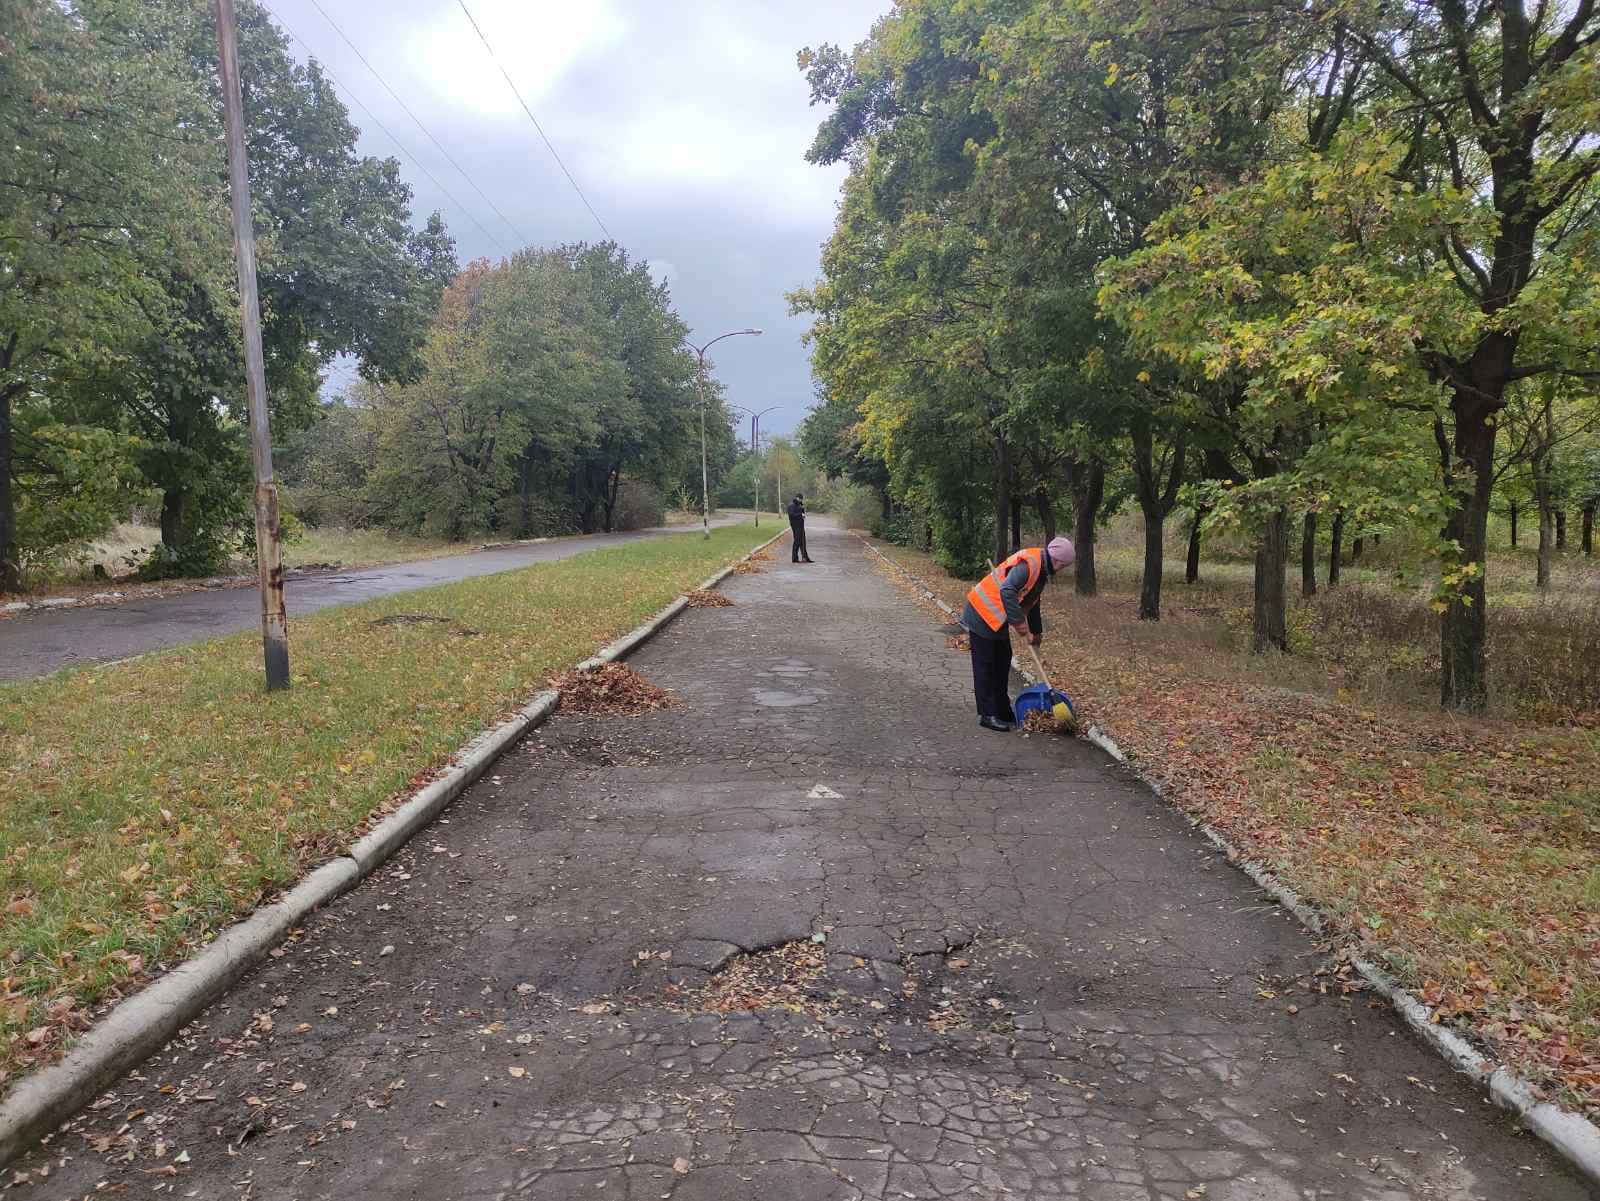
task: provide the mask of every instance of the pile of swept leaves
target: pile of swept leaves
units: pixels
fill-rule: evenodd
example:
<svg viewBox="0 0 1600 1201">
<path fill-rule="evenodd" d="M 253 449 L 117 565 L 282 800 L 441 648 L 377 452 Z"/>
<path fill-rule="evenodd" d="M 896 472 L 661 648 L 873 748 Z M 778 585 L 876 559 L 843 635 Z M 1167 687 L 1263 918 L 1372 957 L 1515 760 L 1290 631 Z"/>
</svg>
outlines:
<svg viewBox="0 0 1600 1201">
<path fill-rule="evenodd" d="M 694 608 L 705 608 L 728 607 L 735 603 L 723 593 L 710 589 L 696 589 L 685 594 L 688 606 Z"/>
<path fill-rule="evenodd" d="M 633 716 L 664 709 L 676 702 L 671 693 L 647 680 L 625 664 L 609 663 L 590 671 L 571 671 L 552 678 L 551 686 L 561 692 L 560 708 L 564 713 L 603 716 Z"/>
<path fill-rule="evenodd" d="M 1600 731 L 1591 719 L 1556 725 L 1509 719 L 1469 719 L 1424 708 L 1376 708 L 1329 686 L 1328 665 L 1309 657 L 1256 658 L 1220 649 L 1216 614 L 1170 606 L 1159 625 L 1131 620 L 1133 594 L 1109 588 L 1088 599 L 1064 589 L 1046 595 L 1047 627 L 1073 633 L 1046 643 L 1050 676 L 1071 686 L 1081 725 L 1100 724 L 1171 801 L 1214 828 L 1320 908 L 1352 945 L 1385 965 L 1450 1024 L 1562 1105 L 1600 1116 L 1600 776 Z M 957 603 L 965 585 L 946 576 L 929 557 L 896 546 L 881 548 L 936 591 Z"/>
</svg>

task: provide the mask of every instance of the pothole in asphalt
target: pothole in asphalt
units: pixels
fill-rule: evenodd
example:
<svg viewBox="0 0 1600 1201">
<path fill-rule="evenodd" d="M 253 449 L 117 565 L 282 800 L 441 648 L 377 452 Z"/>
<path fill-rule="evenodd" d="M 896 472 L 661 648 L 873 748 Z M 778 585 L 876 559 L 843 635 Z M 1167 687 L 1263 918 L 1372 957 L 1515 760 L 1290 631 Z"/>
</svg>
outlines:
<svg viewBox="0 0 1600 1201">
<path fill-rule="evenodd" d="M 773 689 L 752 690 L 755 702 L 761 706 L 782 708 L 808 705 L 817 703 L 819 697 L 814 694 L 802 694 Z"/>
<path fill-rule="evenodd" d="M 810 939 L 786 941 L 770 947 L 730 955 L 710 973 L 673 964 L 671 954 L 645 953 L 634 960 L 641 984 L 623 1003 L 634 1006 L 658 1006 L 685 1012 L 711 1012 L 727 1016 L 781 1012 L 804 1014 L 837 1034 L 866 1037 L 886 1048 L 900 1041 L 890 1033 L 909 1029 L 935 1034 L 966 1030 L 1005 1035 L 1014 1029 L 1015 1005 L 987 963 L 1027 951 L 1016 944 L 992 938 L 966 941 L 948 950 L 919 953 L 906 948 L 895 962 L 830 950 L 827 943 Z"/>
<path fill-rule="evenodd" d="M 944 770 L 959 779 L 976 780 L 994 780 L 1010 778 L 1024 773 L 1016 769 L 997 766 L 975 766 L 968 764 L 947 765 Z"/>
</svg>

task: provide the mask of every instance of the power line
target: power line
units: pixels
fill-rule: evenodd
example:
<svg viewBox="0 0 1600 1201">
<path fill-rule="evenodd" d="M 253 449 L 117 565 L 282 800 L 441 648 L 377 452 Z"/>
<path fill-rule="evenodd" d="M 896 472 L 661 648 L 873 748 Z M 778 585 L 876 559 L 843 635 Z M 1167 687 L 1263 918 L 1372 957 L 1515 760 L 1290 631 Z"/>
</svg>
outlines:
<svg viewBox="0 0 1600 1201">
<path fill-rule="evenodd" d="M 318 0 L 311 0 L 312 4 L 358 58 L 445 158 L 469 184 L 489 207 L 513 233 L 521 244 L 528 245 L 532 241 L 518 229 L 452 156 L 396 91 L 376 69 L 327 12 Z"/>
<path fill-rule="evenodd" d="M 567 167 L 498 58 L 485 35 L 463 0 L 458 0 L 458 3 L 521 106 L 574 189 L 608 240 L 615 241 Z"/>
<path fill-rule="evenodd" d="M 329 71 L 324 64 L 320 68 L 333 84 L 346 94 L 393 143 L 400 152 L 437 187 L 442 194 L 492 243 L 508 258 L 512 253 L 479 221 L 469 208 L 460 202 L 406 146 L 376 116 L 352 90 Z M 262 0 L 257 2 L 315 59 L 315 51 L 285 20 Z"/>
</svg>

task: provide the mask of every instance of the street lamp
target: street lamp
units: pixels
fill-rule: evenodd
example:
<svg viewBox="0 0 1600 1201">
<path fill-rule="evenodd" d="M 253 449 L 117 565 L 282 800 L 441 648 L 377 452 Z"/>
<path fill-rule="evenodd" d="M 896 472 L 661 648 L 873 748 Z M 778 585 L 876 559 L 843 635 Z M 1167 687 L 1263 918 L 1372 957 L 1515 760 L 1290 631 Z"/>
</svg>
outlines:
<svg viewBox="0 0 1600 1201">
<path fill-rule="evenodd" d="M 701 346 L 688 345 L 697 353 L 701 397 L 700 414 L 700 431 L 702 454 L 703 514 L 704 539 L 709 539 L 709 494 L 707 449 L 705 427 L 706 392 L 705 383 L 705 352 L 716 342 L 732 336 L 745 335 L 759 336 L 763 331 L 756 328 L 745 328 L 720 335 Z"/>
<path fill-rule="evenodd" d="M 760 476 L 759 463 L 754 462 L 759 453 L 759 421 L 761 417 L 781 406 L 775 405 L 757 412 L 735 404 L 728 406 L 751 416 L 752 425 L 751 446 L 754 467 L 753 478 L 755 526 L 759 529 L 759 492 Z M 781 497 L 778 497 L 779 506 L 781 509 Z"/>
</svg>

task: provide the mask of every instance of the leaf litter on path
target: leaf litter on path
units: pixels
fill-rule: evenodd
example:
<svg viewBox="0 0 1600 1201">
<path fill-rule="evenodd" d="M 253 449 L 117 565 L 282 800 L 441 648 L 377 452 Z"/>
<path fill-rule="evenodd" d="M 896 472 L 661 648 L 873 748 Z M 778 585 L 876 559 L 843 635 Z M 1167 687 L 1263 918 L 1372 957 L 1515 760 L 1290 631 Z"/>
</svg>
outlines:
<svg viewBox="0 0 1600 1201">
<path fill-rule="evenodd" d="M 732 606 L 734 602 L 724 594 L 710 589 L 698 589 L 686 593 L 686 599 L 689 607 L 696 608 L 711 608 Z"/>
<path fill-rule="evenodd" d="M 600 716 L 634 716 L 664 709 L 676 703 L 671 693 L 647 680 L 625 664 L 611 663 L 587 672 L 572 671 L 553 677 L 549 683 L 561 693 L 560 707 L 564 712 Z"/>
</svg>

